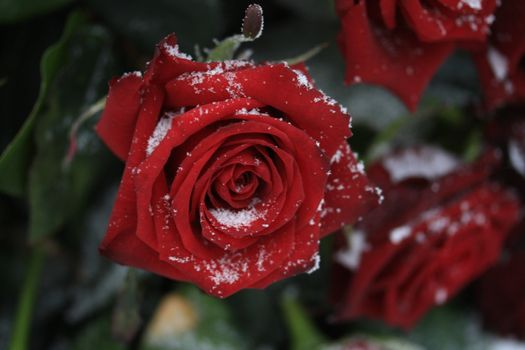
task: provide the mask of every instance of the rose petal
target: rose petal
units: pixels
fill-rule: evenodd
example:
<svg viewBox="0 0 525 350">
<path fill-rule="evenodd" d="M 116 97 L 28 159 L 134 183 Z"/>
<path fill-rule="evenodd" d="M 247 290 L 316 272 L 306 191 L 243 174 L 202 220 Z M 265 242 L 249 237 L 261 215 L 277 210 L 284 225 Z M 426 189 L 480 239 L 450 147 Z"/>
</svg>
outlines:
<svg viewBox="0 0 525 350">
<path fill-rule="evenodd" d="M 421 94 L 440 65 L 453 50 L 454 46 L 452 42 L 432 43 L 422 43 L 407 29 L 399 28 L 394 31 L 389 31 L 373 23 L 368 16 L 365 1 L 342 0 L 337 3 L 342 29 L 339 34 L 338 41 L 346 61 L 346 68 L 345 79 L 348 84 L 361 81 L 385 86 L 399 96 L 411 110 L 415 110 Z"/>
<path fill-rule="evenodd" d="M 100 120 L 96 126 L 97 133 L 116 156 L 125 161 L 127 158 L 136 124 L 137 116 L 139 113 L 141 94 L 141 90 L 143 83 L 140 74 L 125 74 L 119 79 L 115 81 L 111 84 L 105 107 Z"/>
<path fill-rule="evenodd" d="M 364 166 L 357 161 L 348 144 L 344 141 L 341 145 L 336 154 L 332 159 L 330 170 L 331 172 L 326 185 L 325 202 L 321 212 L 321 237 L 338 230 L 341 226 L 354 223 L 357 219 L 378 204 L 380 193 L 375 187 L 371 186 L 364 172 Z"/>
<path fill-rule="evenodd" d="M 300 230 L 296 230 L 295 244 L 292 251 L 291 249 L 287 255 L 287 259 L 281 263 L 281 268 L 275 271 L 264 278 L 259 280 L 251 285 L 250 288 L 265 288 L 276 281 L 307 271 L 313 272 L 320 266 L 319 245 L 319 230 L 318 226 L 313 226 L 309 225 Z M 319 217 L 314 218 L 314 220 L 318 221 Z"/>
<path fill-rule="evenodd" d="M 163 93 L 157 88 L 153 86 L 146 88 L 144 94 L 144 101 L 137 120 L 137 126 L 133 136 L 133 140 L 122 179 L 117 196 L 117 199 L 112 212 L 109 225 L 108 230 L 100 246 L 102 253 L 105 254 L 108 246 L 112 240 L 122 232 L 135 231 L 137 220 L 136 193 L 133 180 L 135 176 L 138 165 L 145 156 L 146 151 L 147 141 L 157 122 L 158 116 L 158 111 L 162 102 Z M 145 242 L 155 246 L 155 240 L 152 229 L 148 229 L 141 234 Z"/>
<path fill-rule="evenodd" d="M 212 69 L 218 65 L 218 63 L 204 63 L 191 60 L 189 56 L 181 53 L 178 50 L 177 39 L 173 33 L 167 36 L 156 45 L 155 54 L 153 58 L 149 64 L 145 74 L 144 79 L 148 84 L 162 84 L 185 73 L 192 72 L 204 71 Z"/>
<path fill-rule="evenodd" d="M 180 77 L 167 83 L 166 88 L 168 95 L 167 104 L 173 108 L 191 105 L 206 104 L 246 96 L 250 96 L 263 104 L 274 108 L 284 113 L 286 117 L 297 127 L 305 131 L 309 136 L 318 141 L 321 149 L 330 156 L 335 152 L 341 142 L 351 134 L 348 127 L 349 119 L 333 101 L 311 86 L 303 72 L 295 71 L 283 64 L 273 64 L 221 74 L 204 74 L 196 81 L 191 77 Z"/>
</svg>

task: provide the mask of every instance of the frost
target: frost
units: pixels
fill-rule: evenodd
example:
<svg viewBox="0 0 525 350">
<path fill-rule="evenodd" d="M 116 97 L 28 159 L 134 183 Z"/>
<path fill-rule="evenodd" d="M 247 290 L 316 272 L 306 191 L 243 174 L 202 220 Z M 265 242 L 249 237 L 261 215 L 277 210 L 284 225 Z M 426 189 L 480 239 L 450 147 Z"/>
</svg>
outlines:
<svg viewBox="0 0 525 350">
<path fill-rule="evenodd" d="M 347 236 L 348 243 L 347 241 L 348 248 L 340 251 L 336 253 L 335 258 L 340 264 L 346 267 L 351 270 L 355 270 L 358 268 L 361 261 L 362 254 L 369 249 L 369 245 L 367 244 L 366 239 L 365 232 L 358 230 L 354 230 L 351 234 Z"/>
<path fill-rule="evenodd" d="M 375 187 L 374 190 L 378 198 L 378 202 L 379 204 L 383 203 L 384 199 L 384 197 L 382 189 L 379 187 Z"/>
<path fill-rule="evenodd" d="M 311 262 L 313 259 L 314 265 L 310 269 L 305 272 L 308 274 L 310 274 L 314 272 L 319 269 L 321 260 L 320 256 L 318 252 L 316 252 L 311 258 Z"/>
<path fill-rule="evenodd" d="M 193 59 L 190 55 L 183 53 L 179 51 L 179 46 L 177 45 L 172 46 L 166 42 L 164 44 L 164 49 L 165 47 L 166 51 L 171 57 L 184 59 L 188 60 L 192 60 Z"/>
<path fill-rule="evenodd" d="M 168 260 L 178 263 L 187 263 L 191 261 L 191 258 L 189 257 L 185 257 L 171 256 L 167 258 L 170 259 Z"/>
<path fill-rule="evenodd" d="M 123 76 L 119 79 L 125 78 L 131 76 L 133 76 L 141 78 L 142 76 L 142 72 L 138 71 L 134 71 L 132 72 L 128 72 L 122 75 Z"/>
<path fill-rule="evenodd" d="M 247 108 L 243 108 L 238 110 L 234 113 L 237 115 L 265 115 L 267 116 L 269 114 L 263 113 L 258 109 L 256 108 L 248 110 Z"/>
<path fill-rule="evenodd" d="M 172 124 L 172 120 L 175 115 L 171 114 L 160 119 L 152 134 L 148 140 L 147 144 L 146 153 L 148 156 L 151 155 L 164 138 L 170 129 Z"/>
<path fill-rule="evenodd" d="M 337 150 L 330 160 L 330 164 L 337 163 L 340 161 L 343 155 L 343 154 L 341 150 Z"/>
<path fill-rule="evenodd" d="M 217 286 L 224 284 L 233 284 L 239 280 L 241 276 L 247 273 L 250 262 L 250 260 L 242 257 L 239 252 L 232 255 L 230 254 L 225 255 L 218 259 L 205 261 L 201 264 L 197 263 L 194 264 L 196 270 L 199 271 L 204 270 L 208 272 L 210 280 Z"/>
<path fill-rule="evenodd" d="M 508 72 L 508 61 L 506 57 L 496 49 L 493 47 L 489 47 L 487 53 L 487 58 L 490 66 L 496 79 L 501 82 L 506 79 Z"/>
<path fill-rule="evenodd" d="M 293 69 L 292 71 L 296 74 L 296 78 L 298 85 L 302 87 L 306 87 L 308 89 L 312 89 L 313 87 L 306 76 L 299 70 Z"/>
<path fill-rule="evenodd" d="M 264 248 L 262 248 L 258 253 L 257 261 L 256 264 L 258 271 L 264 271 L 264 263 L 266 260 L 268 254 Z"/>
<path fill-rule="evenodd" d="M 395 228 L 391 231 L 389 236 L 391 243 L 395 244 L 399 244 L 402 241 L 410 236 L 411 231 L 411 227 L 407 226 L 401 226 Z"/>
</svg>

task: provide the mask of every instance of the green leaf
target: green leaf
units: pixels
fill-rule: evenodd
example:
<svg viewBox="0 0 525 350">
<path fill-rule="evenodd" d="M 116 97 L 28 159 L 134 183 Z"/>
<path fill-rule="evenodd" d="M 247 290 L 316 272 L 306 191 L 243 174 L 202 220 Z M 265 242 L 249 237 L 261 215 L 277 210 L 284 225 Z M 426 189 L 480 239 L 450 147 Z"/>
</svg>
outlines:
<svg viewBox="0 0 525 350">
<path fill-rule="evenodd" d="M 423 320 L 419 322 L 415 329 L 409 335 L 409 339 L 424 346 L 429 350 L 439 350 L 443 349 L 454 350 L 469 350 L 480 349 L 485 349 L 483 336 L 477 320 L 471 311 L 460 308 L 452 304 L 435 308 L 425 316 Z"/>
<path fill-rule="evenodd" d="M 227 302 L 237 324 L 242 325 L 242 331 L 249 343 L 249 349 L 262 348 L 282 348 L 286 345 L 287 337 L 286 325 L 282 317 L 279 298 L 282 293 L 283 283 L 277 283 L 264 290 L 249 289 L 243 290 L 226 299 Z M 253 315 L 258 315 L 254 319 Z"/>
<path fill-rule="evenodd" d="M 46 50 L 42 58 L 40 66 L 41 74 L 41 82 L 40 91 L 36 102 L 31 112 L 20 130 L 14 139 L 6 148 L 0 156 L 0 191 L 13 195 L 20 196 L 25 193 L 27 184 L 27 171 L 29 167 L 34 148 L 33 145 L 32 134 L 36 119 L 42 109 L 44 101 L 47 95 L 49 86 L 55 77 L 62 65 L 65 58 L 68 43 L 73 35 L 85 22 L 85 17 L 79 13 L 75 13 L 70 16 L 65 27 L 64 32 L 60 40 Z"/>
<path fill-rule="evenodd" d="M 323 344 L 327 343 L 296 299 L 290 295 L 285 295 L 283 298 L 282 305 L 291 338 L 291 349 L 293 350 L 320 349 Z"/>
<path fill-rule="evenodd" d="M 144 349 L 166 349 L 181 350 L 192 349 L 227 350 L 248 349 L 241 333 L 234 323 L 229 309 L 226 303 L 221 300 L 208 296 L 193 286 L 187 285 L 182 288 L 180 293 L 176 293 L 166 296 L 172 300 L 171 308 L 166 305 L 160 305 L 168 308 L 161 311 L 164 317 L 161 331 L 150 328 L 146 331 Z M 171 333 L 165 331 L 166 327 L 166 322 L 173 325 Z"/>
<path fill-rule="evenodd" d="M 216 47 L 212 49 L 208 52 L 207 61 L 223 61 L 232 59 L 236 51 L 239 47 L 241 43 L 247 41 L 244 36 L 240 35 L 235 35 L 225 39 L 218 43 L 217 43 Z"/>
<path fill-rule="evenodd" d="M 87 0 L 86 3 L 102 16 L 114 30 L 125 36 L 144 51 L 149 54 L 153 51 L 154 47 L 162 38 L 171 33 L 176 33 L 182 50 L 188 53 L 192 51 L 195 44 L 210 45 L 213 38 L 221 36 L 224 24 L 221 2 L 220 0 L 198 0 L 186 1 L 158 0 L 153 4 L 147 0 L 130 1 L 126 0 Z"/>
<path fill-rule="evenodd" d="M 18 21 L 28 19 L 35 16 L 48 13 L 65 5 L 71 2 L 73 0 L 44 0 L 46 1 L 38 0 L 0 0 L 0 24 L 17 22 Z"/>
<path fill-rule="evenodd" d="M 84 206 L 92 188 L 97 182 L 107 167 L 108 153 L 94 132 L 93 125 L 95 121 L 91 119 L 80 127 L 77 134 L 77 151 L 73 159 L 65 166 L 64 161 L 69 145 L 69 132 L 78 117 L 102 96 L 107 93 L 107 82 L 113 74 L 114 61 L 111 50 L 112 41 L 108 33 L 99 26 L 86 26 L 79 29 L 67 40 L 60 69 L 56 73 L 45 99 L 46 109 L 39 112 L 35 125 L 35 135 L 37 150 L 30 172 L 29 187 L 30 217 L 30 240 L 36 240 L 55 232 L 65 223 L 68 218 Z"/>
<path fill-rule="evenodd" d="M 112 333 L 114 337 L 128 343 L 131 341 L 136 334 L 140 326 L 142 321 L 139 310 L 140 308 L 141 293 L 138 280 L 137 270 L 129 267 L 126 278 L 122 286 L 116 299 L 116 304 L 113 311 L 113 316 Z"/>
</svg>

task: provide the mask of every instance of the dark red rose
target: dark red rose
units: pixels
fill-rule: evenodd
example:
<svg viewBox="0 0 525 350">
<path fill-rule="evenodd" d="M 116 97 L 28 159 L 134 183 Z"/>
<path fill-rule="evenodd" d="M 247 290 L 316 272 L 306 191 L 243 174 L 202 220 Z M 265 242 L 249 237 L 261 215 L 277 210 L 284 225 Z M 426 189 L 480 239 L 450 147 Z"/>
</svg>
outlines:
<svg viewBox="0 0 525 350">
<path fill-rule="evenodd" d="M 111 84 L 107 105 L 96 130 L 104 141 L 126 164 L 125 169 L 107 233 L 100 247 L 102 254 L 120 263 L 145 269 L 173 279 L 193 282 L 212 295 L 224 297 L 244 288 L 262 288 L 280 279 L 315 268 L 319 262 L 318 247 L 319 239 L 359 217 L 377 197 L 346 141 L 350 134 L 349 117 L 336 102 L 314 88 L 303 66 L 291 67 L 283 63 L 257 65 L 244 61 L 200 63 L 179 52 L 174 35 L 160 42 L 143 78 L 140 74 L 127 74 Z"/>
<path fill-rule="evenodd" d="M 504 258 L 502 262 L 490 269 L 481 279 L 478 285 L 478 302 L 485 326 L 490 329 L 506 336 L 516 336 L 525 339 L 525 252 L 514 253 L 511 257 Z"/>
<path fill-rule="evenodd" d="M 338 39 L 341 49 L 346 61 L 346 83 L 364 82 L 382 85 L 391 90 L 411 109 L 415 109 L 421 94 L 435 72 L 459 42 L 476 42 L 485 40 L 496 4 L 496 0 L 435 0 L 429 1 L 411 0 L 336 0 L 336 8 L 341 21 L 341 29 Z"/>
<path fill-rule="evenodd" d="M 489 109 L 493 109 L 506 103 L 515 102 L 525 102 L 525 34 L 525 21 L 525 3 L 521 0 L 502 0 L 502 5 L 497 9 L 494 23 L 491 28 L 491 33 L 488 41 L 484 47 L 475 54 L 475 59 L 484 94 L 486 104 Z"/>
<path fill-rule="evenodd" d="M 346 269 L 335 286 L 339 303 L 339 316 L 347 320 L 363 316 L 383 320 L 392 325 L 409 328 L 432 306 L 443 303 L 489 267 L 499 256 L 504 238 L 517 219 L 519 205 L 515 195 L 487 179 L 497 159 L 494 153 L 490 153 L 472 165 L 463 165 L 449 154 L 434 148 L 425 147 L 414 149 L 410 148 L 387 156 L 370 167 L 369 178 L 383 186 L 385 200 L 383 205 L 369 213 L 355 228 L 349 237 L 349 242 L 336 254 L 336 258 Z"/>
</svg>

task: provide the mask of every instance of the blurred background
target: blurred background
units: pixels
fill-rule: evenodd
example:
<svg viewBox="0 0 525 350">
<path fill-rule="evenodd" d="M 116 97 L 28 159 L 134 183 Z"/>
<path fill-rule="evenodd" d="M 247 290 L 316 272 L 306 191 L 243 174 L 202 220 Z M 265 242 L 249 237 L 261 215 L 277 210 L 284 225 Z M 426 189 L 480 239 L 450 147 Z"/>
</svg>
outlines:
<svg viewBox="0 0 525 350">
<path fill-rule="evenodd" d="M 323 240 L 321 269 L 311 275 L 299 276 L 276 284 L 265 291 L 243 291 L 224 301 L 208 297 L 193 287 L 116 265 L 99 256 L 97 246 L 104 234 L 123 166 L 98 140 L 92 128 L 98 117 L 81 124 L 76 123 L 81 114 L 106 95 L 109 79 L 128 71 L 143 69 L 157 42 L 169 33 L 176 32 L 182 51 L 193 54 L 196 47 L 213 48 L 213 41 L 239 32 L 244 10 L 251 1 L 229 0 L 82 0 L 0 0 L 0 149 L 3 153 L 0 167 L 0 349 L 314 349 L 360 332 L 382 337 L 398 337 L 431 349 L 479 349 L 483 338 L 479 323 L 469 307 L 468 292 L 446 306 L 433 310 L 410 335 L 372 322 L 335 324 L 330 318 L 329 289 L 332 239 Z M 481 129 L 474 118 L 464 118 L 465 111 L 474 111 L 480 96 L 476 73 L 467 56 L 461 53 L 453 55 L 441 69 L 426 92 L 416 117 L 412 118 L 398 99 L 381 88 L 364 85 L 345 87 L 343 83 L 344 65 L 335 41 L 338 25 L 332 0 L 259 0 L 264 10 L 265 25 L 262 38 L 241 48 L 251 50 L 255 60 L 279 60 L 296 57 L 321 44 L 329 45 L 307 63 L 318 87 L 349 109 L 353 119 L 352 147 L 365 158 L 372 158 L 391 145 L 425 140 L 472 158 L 477 154 Z M 77 148 L 74 157 L 67 157 L 71 129 L 76 130 Z M 397 345 L 409 349 L 416 345 Z"/>
</svg>

